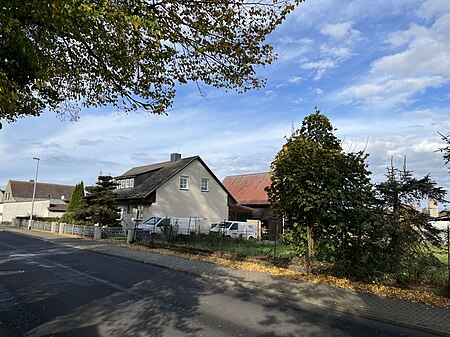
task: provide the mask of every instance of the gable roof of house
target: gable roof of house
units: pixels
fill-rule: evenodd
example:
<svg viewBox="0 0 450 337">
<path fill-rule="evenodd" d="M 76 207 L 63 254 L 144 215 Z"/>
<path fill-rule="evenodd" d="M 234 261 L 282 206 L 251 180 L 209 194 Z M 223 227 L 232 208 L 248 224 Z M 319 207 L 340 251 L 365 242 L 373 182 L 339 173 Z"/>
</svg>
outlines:
<svg viewBox="0 0 450 337">
<path fill-rule="evenodd" d="M 152 164 L 143 166 L 135 167 L 127 171 L 120 176 L 114 178 L 118 179 L 130 177 L 134 177 L 140 174 L 147 173 L 152 171 L 156 171 L 163 168 L 174 167 L 178 167 L 180 163 L 182 165 L 184 165 L 179 162 L 187 163 L 185 162 L 192 162 L 190 161 L 194 159 L 197 157 L 188 157 L 174 162 L 170 162 L 170 161 Z"/>
<path fill-rule="evenodd" d="M 62 196 L 64 196 L 66 200 L 71 198 L 75 186 L 46 183 L 36 182 L 36 188 L 35 199 L 61 199 Z M 34 186 L 34 181 L 20 181 L 10 180 L 8 184 L 9 184 L 11 191 L 11 196 L 17 201 L 26 201 L 32 199 Z"/>
<path fill-rule="evenodd" d="M 123 188 L 115 190 L 117 196 L 117 200 L 140 199 L 146 198 L 183 169 L 196 160 L 198 160 L 207 170 L 211 175 L 227 193 L 231 198 L 235 201 L 232 195 L 227 190 L 220 181 L 199 156 L 194 156 L 190 157 L 182 158 L 176 161 L 170 161 L 152 164 L 133 168 L 127 171 L 114 179 L 121 179 L 135 177 L 141 174 L 146 174 L 148 177 L 140 184 L 131 188 Z"/>
<path fill-rule="evenodd" d="M 269 204 L 268 196 L 265 188 L 271 184 L 270 175 L 269 171 L 263 173 L 247 174 L 243 175 L 229 176 L 225 177 L 223 184 L 238 202 L 239 204 L 248 205 L 265 205 Z"/>
</svg>

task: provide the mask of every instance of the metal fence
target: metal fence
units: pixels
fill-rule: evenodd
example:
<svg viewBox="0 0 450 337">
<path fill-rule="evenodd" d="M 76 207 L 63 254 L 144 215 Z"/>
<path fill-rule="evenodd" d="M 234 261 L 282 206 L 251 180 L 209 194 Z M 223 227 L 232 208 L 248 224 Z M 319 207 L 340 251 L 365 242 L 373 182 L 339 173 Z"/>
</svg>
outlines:
<svg viewBox="0 0 450 337">
<path fill-rule="evenodd" d="M 102 228 L 102 238 L 121 237 L 126 237 L 127 233 L 126 234 L 126 229 L 121 227 L 109 227 L 107 228 Z"/>
<path fill-rule="evenodd" d="M 47 222 L 37 221 L 32 221 L 31 228 L 33 230 L 38 230 L 52 232 L 58 234 L 67 234 L 88 237 L 94 237 L 95 226 L 84 226 L 69 224 L 64 224 Z M 101 229 L 101 238 L 122 237 L 126 237 L 127 233 L 125 228 L 120 227 L 106 227 Z M 16 227 L 29 228 L 29 220 L 19 219 L 13 219 L 12 225 Z"/>
</svg>

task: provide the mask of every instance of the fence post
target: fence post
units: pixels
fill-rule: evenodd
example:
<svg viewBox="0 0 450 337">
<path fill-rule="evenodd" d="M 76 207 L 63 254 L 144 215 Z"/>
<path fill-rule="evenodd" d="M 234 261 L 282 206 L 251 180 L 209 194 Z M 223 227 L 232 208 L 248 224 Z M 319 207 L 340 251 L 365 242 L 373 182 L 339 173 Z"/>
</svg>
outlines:
<svg viewBox="0 0 450 337">
<path fill-rule="evenodd" d="M 64 234 L 65 225 L 67 224 L 64 223 L 60 223 L 59 232 L 59 234 Z"/>
<path fill-rule="evenodd" d="M 102 228 L 98 226 L 95 226 L 94 229 L 94 238 L 95 240 L 99 240 L 102 239 Z"/>
<path fill-rule="evenodd" d="M 127 236 L 127 244 L 133 244 L 131 243 L 135 242 L 136 238 L 136 234 L 137 230 L 133 228 L 134 229 L 128 229 Z"/>
</svg>

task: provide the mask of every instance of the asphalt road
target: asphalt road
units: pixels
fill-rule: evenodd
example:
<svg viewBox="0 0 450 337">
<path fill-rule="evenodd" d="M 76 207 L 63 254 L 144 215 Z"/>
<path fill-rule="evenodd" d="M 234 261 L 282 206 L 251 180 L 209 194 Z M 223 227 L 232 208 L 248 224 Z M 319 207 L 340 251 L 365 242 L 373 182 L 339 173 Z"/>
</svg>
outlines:
<svg viewBox="0 0 450 337">
<path fill-rule="evenodd" d="M 211 336 L 215 337 L 230 336 L 431 336 L 424 333 L 289 301 L 283 298 L 266 296 L 261 292 L 252 292 L 209 281 L 180 272 L 119 258 L 57 245 L 26 236 L 0 230 L 0 337 L 23 336 Z"/>
</svg>

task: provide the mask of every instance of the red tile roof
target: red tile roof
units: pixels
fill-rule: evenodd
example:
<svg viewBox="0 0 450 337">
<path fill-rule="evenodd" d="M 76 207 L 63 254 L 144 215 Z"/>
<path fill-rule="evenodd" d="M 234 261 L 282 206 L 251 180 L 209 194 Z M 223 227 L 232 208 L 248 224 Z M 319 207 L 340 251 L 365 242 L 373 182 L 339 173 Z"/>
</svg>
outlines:
<svg viewBox="0 0 450 337">
<path fill-rule="evenodd" d="M 264 173 L 248 174 L 244 175 L 230 176 L 225 177 L 223 184 L 238 202 L 239 204 L 248 205 L 264 205 L 269 203 L 267 194 L 264 189 L 271 184 L 269 171 Z"/>
</svg>

